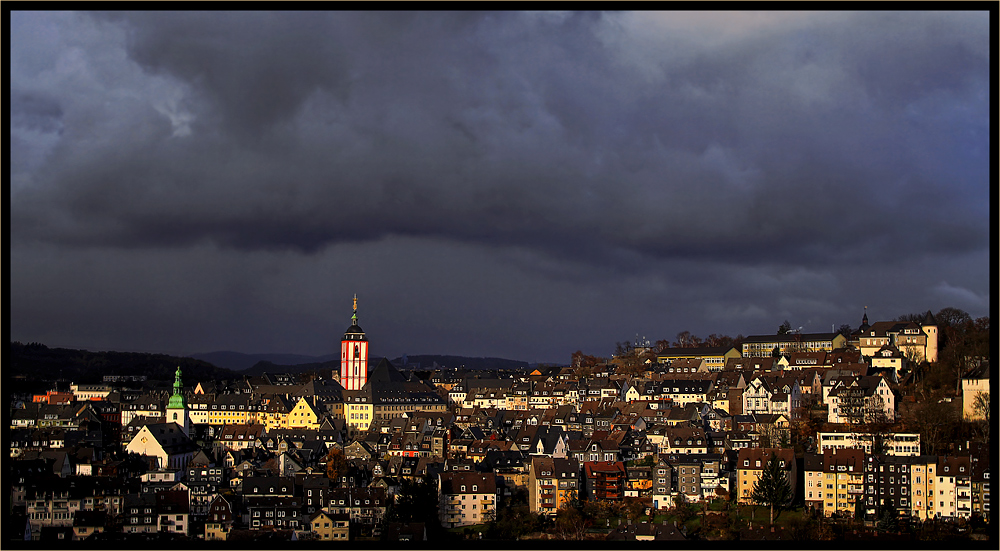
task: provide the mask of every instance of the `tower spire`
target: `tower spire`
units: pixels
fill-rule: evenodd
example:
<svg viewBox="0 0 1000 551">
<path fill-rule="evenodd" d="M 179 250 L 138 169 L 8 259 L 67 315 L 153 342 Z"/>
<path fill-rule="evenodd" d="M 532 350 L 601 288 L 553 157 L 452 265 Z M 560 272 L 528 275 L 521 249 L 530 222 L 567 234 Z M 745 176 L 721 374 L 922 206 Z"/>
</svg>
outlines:
<svg viewBox="0 0 1000 551">
<path fill-rule="evenodd" d="M 363 330 L 358 326 L 357 305 L 357 296 L 355 293 L 353 303 L 352 325 L 346 331 L 342 340 L 342 353 L 340 375 L 340 384 L 347 390 L 360 390 L 367 380 L 368 372 L 367 360 L 368 356 L 368 342 Z"/>
</svg>

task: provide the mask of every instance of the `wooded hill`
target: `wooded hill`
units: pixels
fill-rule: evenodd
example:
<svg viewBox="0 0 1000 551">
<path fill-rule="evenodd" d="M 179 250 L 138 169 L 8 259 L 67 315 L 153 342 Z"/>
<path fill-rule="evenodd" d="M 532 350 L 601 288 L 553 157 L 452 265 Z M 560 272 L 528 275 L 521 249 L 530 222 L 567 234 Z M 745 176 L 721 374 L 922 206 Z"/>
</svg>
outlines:
<svg viewBox="0 0 1000 551">
<path fill-rule="evenodd" d="M 202 381 L 221 380 L 231 380 L 242 378 L 242 374 L 226 369 L 222 369 L 202 360 L 158 354 L 106 351 L 97 352 L 60 348 L 49 348 L 39 343 L 24 344 L 14 341 L 9 344 L 8 353 L 4 355 L 3 364 L 5 379 L 18 378 L 28 380 L 53 380 L 62 379 L 81 384 L 92 384 L 101 383 L 104 375 L 144 375 L 150 380 L 173 381 L 175 372 L 178 367 L 182 368 L 185 387 Z"/>
</svg>

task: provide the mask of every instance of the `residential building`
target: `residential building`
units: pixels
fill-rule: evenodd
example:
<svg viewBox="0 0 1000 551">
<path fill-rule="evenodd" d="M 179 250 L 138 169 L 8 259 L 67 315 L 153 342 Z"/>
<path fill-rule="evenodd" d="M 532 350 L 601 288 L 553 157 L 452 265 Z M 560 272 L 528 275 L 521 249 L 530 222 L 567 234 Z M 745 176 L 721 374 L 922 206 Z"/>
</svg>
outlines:
<svg viewBox="0 0 1000 551">
<path fill-rule="evenodd" d="M 768 376 L 762 374 L 751 377 L 743 391 L 742 410 L 744 414 L 755 413 L 774 414 L 781 413 L 792 419 L 797 416 L 801 401 L 801 388 L 796 377 Z"/>
<path fill-rule="evenodd" d="M 652 475 L 653 483 L 652 490 L 653 510 L 665 509 L 674 506 L 672 499 L 674 485 L 672 481 L 674 476 L 673 471 L 673 466 L 668 459 L 666 455 L 659 454 L 655 464 L 652 468 Z"/>
<path fill-rule="evenodd" d="M 479 524 L 487 521 L 496 509 L 497 497 L 496 475 L 492 473 L 464 472 L 453 471 L 440 474 L 438 478 L 439 516 L 442 526 L 449 528 Z"/>
<path fill-rule="evenodd" d="M 557 459 L 539 456 L 531 459 L 528 477 L 529 505 L 531 512 L 545 514 L 551 516 L 555 515 L 557 510 L 566 507 L 571 501 L 582 498 L 581 493 L 581 475 L 580 462 L 573 458 Z"/>
<path fill-rule="evenodd" d="M 206 541 L 226 540 L 234 522 L 233 512 L 231 503 L 222 495 L 216 495 L 209 506 L 205 521 L 204 536 Z"/>
<path fill-rule="evenodd" d="M 911 464 L 915 461 L 910 457 L 900 457 L 885 455 L 867 455 L 865 467 L 865 519 L 870 520 L 876 520 L 882 518 L 888 512 L 897 517 L 909 515 L 912 507 L 911 480 Z"/>
<path fill-rule="evenodd" d="M 617 461 L 588 461 L 583 464 L 583 489 L 587 500 L 599 500 L 620 501 L 624 499 L 627 479 L 627 472 L 623 462 Z"/>
<path fill-rule="evenodd" d="M 890 422 L 895 420 L 896 404 L 895 393 L 884 377 L 870 376 L 850 376 L 839 378 L 839 384 L 834 385 L 827 398 L 828 404 L 828 422 L 836 423 L 862 424 L 876 422 Z"/>
<path fill-rule="evenodd" d="M 736 490 L 738 503 L 747 504 L 753 503 L 752 498 L 753 488 L 773 454 L 783 470 L 792 489 L 792 495 L 795 495 L 798 482 L 798 470 L 793 450 L 780 448 L 745 448 L 738 451 L 736 464 L 737 484 Z"/>
<path fill-rule="evenodd" d="M 938 460 L 937 456 L 920 455 L 911 459 L 910 468 L 910 475 L 911 485 L 909 493 L 911 506 L 910 513 L 911 517 L 918 520 L 926 520 L 938 516 L 935 500 L 937 496 L 936 491 L 936 478 Z"/>
<path fill-rule="evenodd" d="M 157 528 L 159 532 L 167 532 L 187 536 L 188 532 L 190 512 L 189 501 L 189 492 L 185 490 L 165 490 L 155 493 L 158 519 Z"/>
<path fill-rule="evenodd" d="M 824 487 L 823 514 L 829 517 L 835 513 L 853 516 L 860 505 L 859 501 L 863 500 L 865 489 L 864 485 L 865 473 L 865 455 L 862 450 L 852 449 L 841 449 L 837 450 L 826 450 L 823 454 L 823 483 Z"/>
<path fill-rule="evenodd" d="M 816 511 L 823 511 L 825 487 L 823 465 L 823 453 L 805 453 L 803 459 L 803 480 L 804 484 L 803 495 L 806 509 Z"/>
<path fill-rule="evenodd" d="M 885 321 L 877 322 L 867 327 L 865 322 L 856 334 L 862 355 L 872 357 L 884 346 L 891 345 L 897 348 L 907 357 L 918 363 L 923 361 L 934 362 L 938 359 L 938 327 L 933 315 L 929 312 L 919 321 Z"/>
<path fill-rule="evenodd" d="M 334 515 L 321 510 L 311 515 L 308 519 L 308 525 L 318 540 L 323 541 L 345 542 L 349 540 L 350 518 L 348 514 Z"/>
<path fill-rule="evenodd" d="M 862 449 L 867 454 L 872 454 L 873 439 L 879 439 L 884 454 L 894 456 L 916 456 L 920 455 L 921 438 L 919 433 L 892 433 L 876 434 L 861 432 L 818 432 L 816 438 L 817 453 L 822 453 L 827 450 L 840 449 Z"/>
</svg>

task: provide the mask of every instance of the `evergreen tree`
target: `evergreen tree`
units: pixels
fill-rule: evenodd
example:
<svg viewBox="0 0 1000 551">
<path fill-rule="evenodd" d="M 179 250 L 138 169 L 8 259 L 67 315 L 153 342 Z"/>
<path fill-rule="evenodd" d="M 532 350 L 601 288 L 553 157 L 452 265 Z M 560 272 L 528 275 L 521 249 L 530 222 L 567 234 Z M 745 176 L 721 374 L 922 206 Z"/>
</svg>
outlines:
<svg viewBox="0 0 1000 551">
<path fill-rule="evenodd" d="M 774 523 L 776 509 L 780 512 L 790 500 L 792 496 L 792 490 L 785 471 L 773 451 L 771 457 L 765 466 L 759 478 L 755 483 L 752 491 L 751 498 L 756 504 L 770 506 L 770 524 Z"/>
</svg>

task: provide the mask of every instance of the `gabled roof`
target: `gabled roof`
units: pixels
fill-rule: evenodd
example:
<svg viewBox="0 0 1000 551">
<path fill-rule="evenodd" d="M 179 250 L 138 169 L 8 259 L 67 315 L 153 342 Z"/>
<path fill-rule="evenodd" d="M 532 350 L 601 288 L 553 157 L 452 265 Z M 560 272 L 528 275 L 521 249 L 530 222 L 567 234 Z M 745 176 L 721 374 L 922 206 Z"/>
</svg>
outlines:
<svg viewBox="0 0 1000 551">
<path fill-rule="evenodd" d="M 378 363 L 374 369 L 370 371 L 366 386 L 372 383 L 402 383 L 409 380 L 403 375 L 386 359 L 382 357 L 382 360 Z"/>
</svg>

